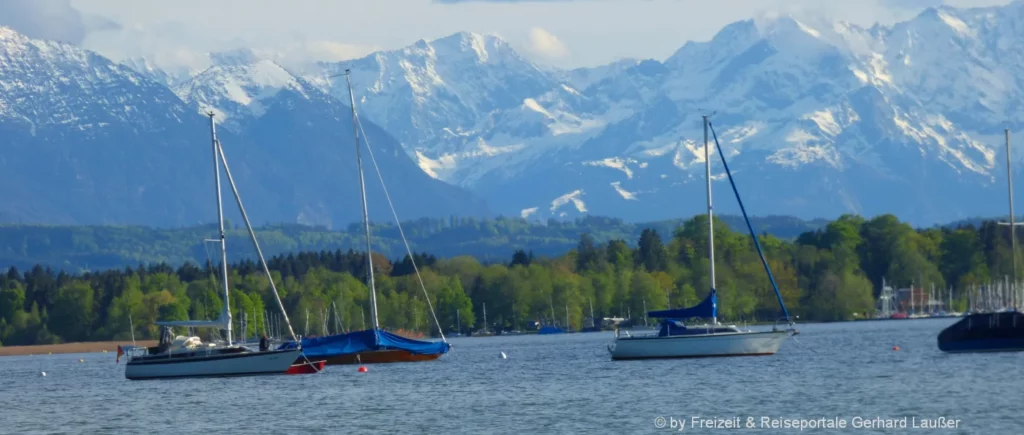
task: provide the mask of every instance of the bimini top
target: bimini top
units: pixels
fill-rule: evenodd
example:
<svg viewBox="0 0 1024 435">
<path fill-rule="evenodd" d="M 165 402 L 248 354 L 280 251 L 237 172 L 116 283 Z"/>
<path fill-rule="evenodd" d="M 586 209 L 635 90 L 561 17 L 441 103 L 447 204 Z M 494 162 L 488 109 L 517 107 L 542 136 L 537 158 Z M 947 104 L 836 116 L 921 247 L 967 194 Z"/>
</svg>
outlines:
<svg viewBox="0 0 1024 435">
<path fill-rule="evenodd" d="M 717 317 L 717 293 L 714 288 L 702 302 L 693 307 L 658 311 L 652 311 L 648 312 L 648 316 L 654 318 L 667 318 L 676 319 L 699 318 L 712 318 Z"/>
<path fill-rule="evenodd" d="M 353 354 L 366 351 L 381 350 L 404 350 L 414 354 L 440 354 L 447 353 L 450 348 L 450 344 L 446 342 L 434 342 L 415 340 L 400 336 L 381 329 L 371 329 L 341 334 L 311 338 L 303 338 L 301 342 L 304 353 L 307 357 L 314 358 Z M 279 349 L 289 349 L 295 347 L 295 342 L 290 342 L 282 345 Z"/>
</svg>

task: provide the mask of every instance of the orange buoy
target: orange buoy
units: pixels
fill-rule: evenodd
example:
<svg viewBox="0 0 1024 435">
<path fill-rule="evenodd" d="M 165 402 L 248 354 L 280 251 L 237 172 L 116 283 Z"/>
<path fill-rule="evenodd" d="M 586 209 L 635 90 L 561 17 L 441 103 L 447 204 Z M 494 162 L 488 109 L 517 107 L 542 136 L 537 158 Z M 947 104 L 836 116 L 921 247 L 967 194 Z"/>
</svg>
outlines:
<svg viewBox="0 0 1024 435">
<path fill-rule="evenodd" d="M 366 373 L 368 370 L 365 366 L 361 366 L 358 368 L 358 372 L 362 373 Z"/>
<path fill-rule="evenodd" d="M 892 350 L 895 351 L 899 351 L 900 349 L 900 347 L 898 346 L 893 346 Z"/>
</svg>

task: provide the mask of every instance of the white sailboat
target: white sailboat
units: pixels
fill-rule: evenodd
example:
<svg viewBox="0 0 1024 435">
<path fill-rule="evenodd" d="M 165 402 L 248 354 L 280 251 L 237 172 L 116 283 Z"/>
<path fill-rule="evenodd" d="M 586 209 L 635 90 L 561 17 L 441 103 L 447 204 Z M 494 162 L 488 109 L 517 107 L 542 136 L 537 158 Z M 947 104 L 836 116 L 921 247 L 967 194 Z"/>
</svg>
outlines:
<svg viewBox="0 0 1024 435">
<path fill-rule="evenodd" d="M 483 321 L 483 327 L 472 334 L 474 336 L 492 336 L 495 334 L 489 327 L 487 320 L 486 303 L 482 303 Z"/>
<path fill-rule="evenodd" d="M 165 321 L 155 323 L 161 327 L 161 334 L 158 346 L 147 348 L 134 348 L 129 351 L 124 377 L 131 380 L 151 379 L 285 374 L 302 354 L 301 348 L 284 350 L 253 350 L 245 346 L 232 343 L 232 323 L 231 319 L 226 247 L 221 189 L 220 172 L 222 163 L 241 213 L 257 252 L 264 271 L 270 281 L 271 287 L 289 330 L 294 339 L 294 334 L 244 208 L 227 164 L 225 155 L 216 136 L 215 121 L 211 112 L 210 121 L 213 150 L 219 231 L 219 239 L 214 241 L 220 244 L 223 294 L 223 304 L 219 319 L 214 320 L 182 321 Z M 222 343 L 203 343 L 198 337 L 172 336 L 172 327 L 193 328 L 212 328 L 226 331 L 226 340 Z"/>
<path fill-rule="evenodd" d="M 714 242 L 710 158 L 707 129 L 712 128 L 708 119 L 704 116 L 704 137 L 707 192 L 708 242 L 710 293 L 700 304 L 689 308 L 649 312 L 647 316 L 664 319 L 658 334 L 634 335 L 620 335 L 618 329 L 613 342 L 607 346 L 613 360 L 769 355 L 776 353 L 792 330 L 781 330 L 775 327 L 768 331 L 759 332 L 739 329 L 734 325 L 719 324 L 717 316 L 717 296 L 715 286 Z M 789 316 L 762 252 L 758 241 L 737 193 L 737 199 L 763 264 L 788 322 Z M 711 318 L 711 323 L 698 326 L 688 326 L 682 322 L 690 318 Z M 734 191 L 735 185 L 719 146 L 718 151 Z"/>
</svg>

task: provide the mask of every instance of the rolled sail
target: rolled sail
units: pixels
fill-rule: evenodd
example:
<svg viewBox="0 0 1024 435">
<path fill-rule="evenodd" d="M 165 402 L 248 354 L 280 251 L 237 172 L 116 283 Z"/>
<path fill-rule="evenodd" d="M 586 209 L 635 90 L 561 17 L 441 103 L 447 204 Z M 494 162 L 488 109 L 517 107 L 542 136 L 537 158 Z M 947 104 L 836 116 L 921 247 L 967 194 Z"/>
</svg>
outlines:
<svg viewBox="0 0 1024 435">
<path fill-rule="evenodd" d="M 699 318 L 710 318 L 717 317 L 717 296 L 716 292 L 713 288 L 708 296 L 701 302 L 695 306 L 687 308 L 674 309 L 657 311 L 651 311 L 647 313 L 649 317 L 656 318 L 669 318 L 676 319 Z"/>
</svg>

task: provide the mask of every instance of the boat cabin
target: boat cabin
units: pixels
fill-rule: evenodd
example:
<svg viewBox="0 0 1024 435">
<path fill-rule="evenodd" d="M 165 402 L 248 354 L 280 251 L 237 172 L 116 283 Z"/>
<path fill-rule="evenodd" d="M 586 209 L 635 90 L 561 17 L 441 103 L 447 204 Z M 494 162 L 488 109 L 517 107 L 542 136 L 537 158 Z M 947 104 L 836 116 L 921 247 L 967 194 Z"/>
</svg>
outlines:
<svg viewBox="0 0 1024 435">
<path fill-rule="evenodd" d="M 692 335 L 721 334 L 722 333 L 736 333 L 740 332 L 735 326 L 727 325 L 692 325 L 688 327 L 684 324 L 682 320 L 672 319 L 663 319 L 661 322 L 661 327 L 658 334 L 659 337 Z"/>
</svg>

